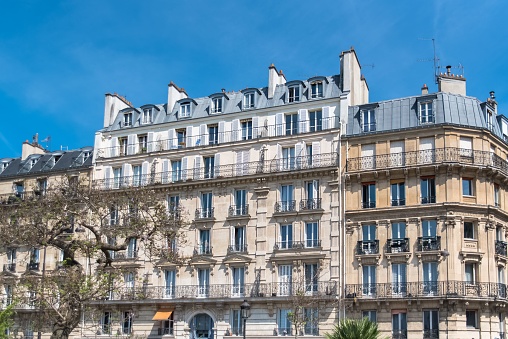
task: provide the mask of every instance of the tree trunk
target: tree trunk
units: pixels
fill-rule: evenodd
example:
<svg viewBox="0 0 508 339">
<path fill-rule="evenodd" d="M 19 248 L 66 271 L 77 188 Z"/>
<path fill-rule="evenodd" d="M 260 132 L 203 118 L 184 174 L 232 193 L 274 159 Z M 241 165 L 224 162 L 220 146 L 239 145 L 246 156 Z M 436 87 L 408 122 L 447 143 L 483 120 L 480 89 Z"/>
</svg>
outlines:
<svg viewBox="0 0 508 339">
<path fill-rule="evenodd" d="M 72 331 L 72 329 L 66 328 L 55 328 L 52 333 L 51 337 L 49 338 L 54 339 L 68 339 L 70 334 Z"/>
</svg>

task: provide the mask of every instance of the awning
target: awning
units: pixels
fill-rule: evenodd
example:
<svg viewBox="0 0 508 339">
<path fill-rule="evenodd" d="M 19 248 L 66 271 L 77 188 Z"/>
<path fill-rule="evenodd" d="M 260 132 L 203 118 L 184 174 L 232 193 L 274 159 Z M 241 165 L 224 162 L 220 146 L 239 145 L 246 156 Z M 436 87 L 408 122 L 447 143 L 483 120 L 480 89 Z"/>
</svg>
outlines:
<svg viewBox="0 0 508 339">
<path fill-rule="evenodd" d="M 159 309 L 156 313 L 152 319 L 154 321 L 161 321 L 168 320 L 171 315 L 173 311 L 172 309 Z"/>
</svg>

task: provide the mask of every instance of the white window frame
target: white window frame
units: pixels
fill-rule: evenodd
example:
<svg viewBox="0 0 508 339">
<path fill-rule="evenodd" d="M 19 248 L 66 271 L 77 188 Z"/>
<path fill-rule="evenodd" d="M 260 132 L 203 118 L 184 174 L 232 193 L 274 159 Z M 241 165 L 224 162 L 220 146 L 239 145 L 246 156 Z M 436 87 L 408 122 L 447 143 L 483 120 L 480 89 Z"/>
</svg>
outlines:
<svg viewBox="0 0 508 339">
<path fill-rule="evenodd" d="M 433 108 L 433 102 L 431 101 L 421 101 L 423 102 L 419 102 L 419 120 L 420 124 L 430 124 L 435 122 L 435 118 Z"/>
<path fill-rule="evenodd" d="M 301 92 L 300 85 L 295 85 L 293 86 L 289 86 L 288 89 L 288 103 L 297 102 L 299 102 L 301 99 Z"/>
<path fill-rule="evenodd" d="M 130 113 L 124 113 L 123 116 L 123 126 L 125 127 L 132 126 L 132 112 L 128 112 Z"/>
<path fill-rule="evenodd" d="M 255 92 L 248 92 L 244 94 L 244 104 L 243 108 L 246 109 L 251 109 L 255 108 Z"/>
<path fill-rule="evenodd" d="M 142 124 L 149 124 L 153 122 L 153 109 L 151 108 L 145 108 L 147 109 L 143 109 L 142 118 Z"/>
<path fill-rule="evenodd" d="M 190 117 L 191 113 L 191 104 L 189 103 L 184 103 L 180 104 L 180 116 L 181 118 Z"/>
<path fill-rule="evenodd" d="M 214 114 L 222 113 L 223 111 L 223 97 L 214 97 L 213 99 L 212 97 L 211 113 Z"/>
<path fill-rule="evenodd" d="M 325 97 L 324 96 L 324 82 L 320 80 L 319 81 L 315 81 L 310 84 L 311 90 L 311 99 L 316 99 Z"/>
<path fill-rule="evenodd" d="M 362 132 L 366 133 L 376 131 L 376 117 L 375 110 L 373 109 L 367 109 L 361 111 L 362 128 Z"/>
</svg>

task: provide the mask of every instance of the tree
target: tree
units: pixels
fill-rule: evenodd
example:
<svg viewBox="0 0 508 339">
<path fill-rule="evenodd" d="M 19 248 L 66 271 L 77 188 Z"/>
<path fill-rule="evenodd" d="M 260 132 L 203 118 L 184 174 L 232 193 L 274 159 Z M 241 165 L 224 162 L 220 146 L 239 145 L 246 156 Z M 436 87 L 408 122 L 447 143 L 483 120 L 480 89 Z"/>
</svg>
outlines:
<svg viewBox="0 0 508 339">
<path fill-rule="evenodd" d="M 5 339 L 9 337 L 6 333 L 8 329 L 12 326 L 14 321 L 13 320 L 14 315 L 13 304 L 12 304 L 1 310 L 0 311 L 0 339 Z"/>
<path fill-rule="evenodd" d="M 180 210 L 166 207 L 166 195 L 153 187 L 132 187 L 108 191 L 101 190 L 82 181 L 77 181 L 65 177 L 51 185 L 51 189 L 43 194 L 37 194 L 0 206 L 0 248 L 4 249 L 21 246 L 38 249 L 42 252 L 42 274 L 23 274 L 14 288 L 17 300 L 31 308 L 38 310 L 30 321 L 34 330 L 52 332 L 52 338 L 68 338 L 69 334 L 78 326 L 91 301 L 107 299 L 121 271 L 115 264 L 115 253 L 127 250 L 132 239 L 136 239 L 137 249 L 141 248 L 147 258 L 160 257 L 164 243 L 170 243 L 179 237 L 179 230 L 182 224 Z M 63 258 L 56 269 L 46 273 L 45 264 L 46 251 L 61 251 Z"/>
<path fill-rule="evenodd" d="M 326 333 L 325 335 L 326 339 L 377 339 L 381 337 L 380 332 L 376 323 L 372 322 L 367 318 L 361 319 L 344 319 L 338 324 L 336 324 L 332 333 Z"/>
</svg>

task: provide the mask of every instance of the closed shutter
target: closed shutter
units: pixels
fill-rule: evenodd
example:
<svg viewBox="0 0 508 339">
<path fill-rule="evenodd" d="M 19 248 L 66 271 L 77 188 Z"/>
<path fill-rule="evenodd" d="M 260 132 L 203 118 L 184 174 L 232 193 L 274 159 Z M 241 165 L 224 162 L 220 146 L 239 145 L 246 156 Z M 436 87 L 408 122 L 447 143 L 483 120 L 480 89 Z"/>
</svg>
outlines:
<svg viewBox="0 0 508 339">
<path fill-rule="evenodd" d="M 220 170 L 220 155 L 218 152 L 216 155 L 215 153 L 214 166 L 215 166 L 214 171 L 215 177 L 217 177 L 221 175 Z"/>
<path fill-rule="evenodd" d="M 155 151 L 155 145 L 154 136 L 154 132 L 148 132 L 147 135 L 147 152 L 150 153 L 154 151 Z"/>
<path fill-rule="evenodd" d="M 321 154 L 320 151 L 320 142 L 312 142 L 312 163 L 313 167 L 320 167 Z"/>
<path fill-rule="evenodd" d="M 405 161 L 404 160 L 404 141 L 391 141 L 390 144 L 390 158 L 391 166 L 400 166 L 404 165 Z"/>
<path fill-rule="evenodd" d="M 119 155 L 119 151 L 118 138 L 112 138 L 111 141 L 111 152 L 110 156 L 113 157 L 115 157 Z"/>
<path fill-rule="evenodd" d="M 465 137 L 461 137 L 460 140 L 459 148 L 459 153 L 461 156 L 465 156 L 468 157 L 472 156 L 472 138 Z"/>
<path fill-rule="evenodd" d="M 195 155 L 194 166 L 194 179 L 196 180 L 202 178 L 203 178 L 203 171 L 201 167 L 203 163 L 202 157 L 201 155 L 197 155 L 196 157 Z"/>
<path fill-rule="evenodd" d="M 275 117 L 276 129 L 276 136 L 280 136 L 283 135 L 284 128 L 284 124 L 283 122 L 284 118 L 284 114 L 282 113 L 277 113 Z"/>
<path fill-rule="evenodd" d="M 322 108 L 322 125 L 323 130 L 329 129 L 334 127 L 331 120 L 331 116 L 330 114 L 331 110 L 329 106 L 326 106 Z"/>
<path fill-rule="evenodd" d="M 232 122 L 232 141 L 237 141 L 241 138 L 239 137 L 241 134 L 239 132 L 240 127 L 240 123 L 239 119 L 234 119 Z"/>
<path fill-rule="evenodd" d="M 362 145 L 361 152 L 361 169 L 372 169 L 376 166 L 374 166 L 375 162 L 375 152 L 376 144 L 365 144 L 367 145 Z"/>
<path fill-rule="evenodd" d="M 257 138 L 261 137 L 261 131 L 259 127 L 259 121 L 260 121 L 259 117 L 253 117 L 252 120 L 253 138 Z"/>
<path fill-rule="evenodd" d="M 295 163 L 297 168 L 301 168 L 303 163 L 304 163 L 303 152 L 305 145 L 303 142 L 300 142 L 295 145 L 295 153 L 296 159 Z"/>
<path fill-rule="evenodd" d="M 193 143 L 193 127 L 191 126 L 187 126 L 186 129 L 186 147 L 191 147 L 195 146 Z"/>
<path fill-rule="evenodd" d="M 433 163 L 434 161 L 434 157 L 435 147 L 434 142 L 435 142 L 434 138 L 421 138 L 419 141 L 419 145 L 418 162 L 421 163 Z"/>
<path fill-rule="evenodd" d="M 104 169 L 104 183 L 106 188 L 110 189 L 112 188 L 113 180 L 111 179 L 112 177 L 112 167 L 110 166 L 105 166 Z"/>
<path fill-rule="evenodd" d="M 136 140 L 136 135 L 134 134 L 130 134 L 129 136 L 128 134 L 127 147 L 127 154 L 130 155 L 135 154 Z"/>
<path fill-rule="evenodd" d="M 279 171 L 283 169 L 283 165 L 282 150 L 282 146 L 279 144 L 277 144 L 277 155 L 276 162 L 278 166 L 277 167 L 277 168 Z"/>
<path fill-rule="evenodd" d="M 220 121 L 218 125 L 218 133 L 219 133 L 218 137 L 218 141 L 219 143 L 223 143 L 226 142 L 225 129 L 225 123 L 224 121 Z"/>
<path fill-rule="evenodd" d="M 144 161 L 142 164 L 142 175 L 141 184 L 144 186 L 148 184 L 149 180 L 149 165 L 148 161 Z"/>
<path fill-rule="evenodd" d="M 177 141 L 175 129 L 169 129 L 168 132 L 168 146 L 167 144 L 168 149 L 176 149 L 177 147 Z"/>
<path fill-rule="evenodd" d="M 132 166 L 129 164 L 124 164 L 122 169 L 123 175 L 124 176 L 121 185 L 123 185 L 130 186 L 132 183 Z"/>
<path fill-rule="evenodd" d="M 300 133 L 307 133 L 309 130 L 309 119 L 308 110 L 304 109 L 300 109 L 298 112 L 298 119 L 300 124 L 299 129 L 300 127 Z"/>
<path fill-rule="evenodd" d="M 162 162 L 162 177 L 161 179 L 162 183 L 168 183 L 169 181 L 169 168 L 170 164 L 169 159 L 164 159 Z"/>
<path fill-rule="evenodd" d="M 434 148 L 434 138 L 421 138 L 419 144 L 419 149 L 420 151 L 429 150 L 433 150 Z"/>
<path fill-rule="evenodd" d="M 208 145 L 209 140 L 208 135 L 208 129 L 206 124 L 201 124 L 200 127 L 199 144 L 202 145 Z"/>
<path fill-rule="evenodd" d="M 236 176 L 240 176 L 243 175 L 243 151 L 237 151 L 236 154 Z"/>
<path fill-rule="evenodd" d="M 182 171 L 182 179 L 183 181 L 187 180 L 188 164 L 188 157 L 186 156 L 182 158 L 182 163 L 181 167 Z"/>
</svg>

